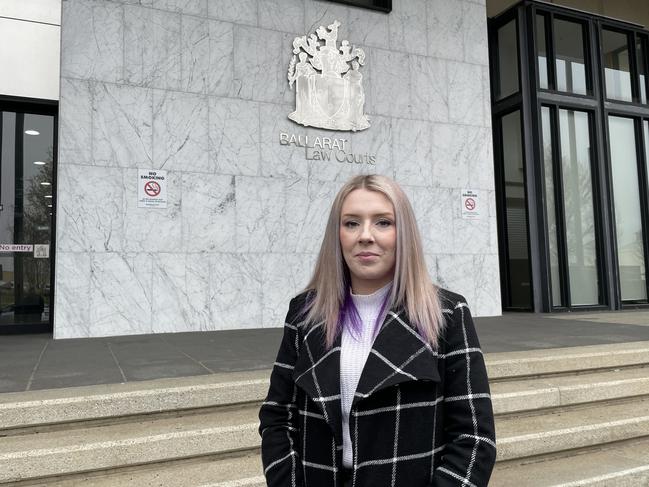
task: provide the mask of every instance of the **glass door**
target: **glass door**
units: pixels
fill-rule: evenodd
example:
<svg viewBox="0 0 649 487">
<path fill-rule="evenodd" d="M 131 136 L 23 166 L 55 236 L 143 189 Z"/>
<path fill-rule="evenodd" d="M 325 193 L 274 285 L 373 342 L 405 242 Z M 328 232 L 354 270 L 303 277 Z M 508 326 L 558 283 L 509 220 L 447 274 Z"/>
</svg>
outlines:
<svg viewBox="0 0 649 487">
<path fill-rule="evenodd" d="M 24 327 L 25 331 L 31 328 L 43 329 L 44 325 L 50 327 L 51 283 L 51 248 L 54 211 L 53 195 L 55 152 L 54 137 L 55 115 L 10 111 L 1 111 L 0 163 L 0 332 Z"/>
<path fill-rule="evenodd" d="M 603 304 L 599 251 L 597 239 L 597 216 L 595 205 L 593 173 L 593 155 L 591 139 L 591 117 L 588 112 L 561 108 L 541 107 L 543 163 L 546 213 L 548 224 L 549 262 L 552 306 L 559 307 L 590 306 Z M 556 136 L 557 144 L 552 142 Z"/>
</svg>

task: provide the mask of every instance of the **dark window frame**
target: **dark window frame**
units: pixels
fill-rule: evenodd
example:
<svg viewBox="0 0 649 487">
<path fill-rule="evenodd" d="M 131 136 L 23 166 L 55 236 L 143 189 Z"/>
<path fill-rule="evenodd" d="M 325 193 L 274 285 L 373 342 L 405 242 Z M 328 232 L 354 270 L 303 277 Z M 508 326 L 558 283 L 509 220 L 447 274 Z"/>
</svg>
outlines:
<svg viewBox="0 0 649 487">
<path fill-rule="evenodd" d="M 56 216 L 57 201 L 58 133 L 59 124 L 58 101 L 0 95 L 0 112 L 4 111 L 21 112 L 42 115 L 48 115 L 53 117 L 53 162 L 54 168 L 52 186 L 52 210 Z M 0 335 L 35 333 L 52 333 L 55 307 L 54 298 L 50 299 L 49 310 L 49 322 L 40 324 L 17 324 L 0 326 Z M 52 298 L 55 296 L 56 232 L 56 218 L 53 218 L 51 224 L 50 269 L 50 291 Z M 2 121 L 0 117 L 0 129 Z"/>
<path fill-rule="evenodd" d="M 374 10 L 386 13 L 390 13 L 392 9 L 392 0 L 327 0 L 330 2 L 343 4 L 371 10 Z"/>
</svg>

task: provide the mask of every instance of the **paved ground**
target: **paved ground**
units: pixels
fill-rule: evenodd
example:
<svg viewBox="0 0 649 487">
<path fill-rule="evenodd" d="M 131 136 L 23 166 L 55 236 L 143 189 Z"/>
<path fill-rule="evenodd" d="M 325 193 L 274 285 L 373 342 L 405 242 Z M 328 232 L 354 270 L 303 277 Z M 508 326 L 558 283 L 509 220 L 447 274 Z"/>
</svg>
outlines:
<svg viewBox="0 0 649 487">
<path fill-rule="evenodd" d="M 269 368 L 273 362 L 281 336 L 281 329 L 255 329 L 247 330 L 162 334 L 83 339 L 55 340 L 48 334 L 0 336 L 0 392 L 22 391 L 198 375 L 218 372 Z M 500 317 L 476 318 L 476 325 L 483 349 L 488 353 L 649 340 L 649 311 L 626 311 L 616 313 L 553 315 L 507 313 Z"/>
</svg>

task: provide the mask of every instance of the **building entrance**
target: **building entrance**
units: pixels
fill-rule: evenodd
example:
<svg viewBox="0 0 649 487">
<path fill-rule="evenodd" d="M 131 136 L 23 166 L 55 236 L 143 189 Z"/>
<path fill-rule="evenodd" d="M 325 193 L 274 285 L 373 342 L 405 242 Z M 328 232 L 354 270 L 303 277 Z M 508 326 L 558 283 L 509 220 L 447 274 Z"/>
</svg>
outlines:
<svg viewBox="0 0 649 487">
<path fill-rule="evenodd" d="M 54 198 L 56 151 L 55 137 L 56 129 L 56 113 L 47 107 L 39 108 L 21 107 L 0 104 L 0 333 L 51 331 L 52 275 L 52 241 L 55 210 Z"/>
<path fill-rule="evenodd" d="M 489 27 L 495 157 L 503 304 L 505 309 L 543 311 L 586 309 L 616 309 L 649 306 L 647 274 L 649 258 L 649 78 L 649 32 L 641 26 L 586 12 L 532 0 L 524 0 L 491 20 Z"/>
</svg>

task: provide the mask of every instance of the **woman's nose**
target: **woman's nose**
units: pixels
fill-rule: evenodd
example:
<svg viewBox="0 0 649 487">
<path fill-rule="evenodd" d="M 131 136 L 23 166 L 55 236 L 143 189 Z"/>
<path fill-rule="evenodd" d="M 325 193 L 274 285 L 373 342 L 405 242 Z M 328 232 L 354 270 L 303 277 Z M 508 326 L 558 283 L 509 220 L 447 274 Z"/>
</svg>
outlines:
<svg viewBox="0 0 649 487">
<path fill-rule="evenodd" d="M 371 225 L 368 223 L 364 223 L 366 224 L 363 224 L 361 229 L 360 240 L 364 242 L 373 241 L 373 236 L 371 230 Z"/>
</svg>

